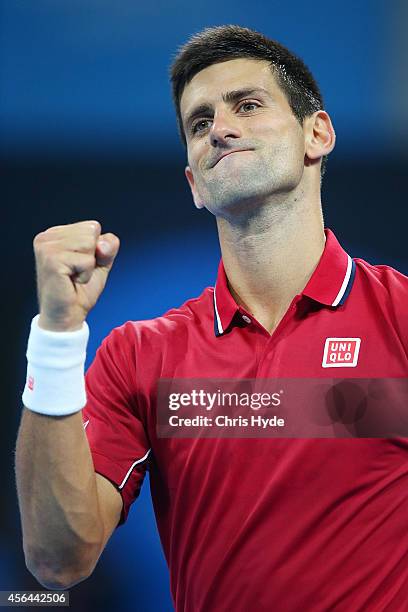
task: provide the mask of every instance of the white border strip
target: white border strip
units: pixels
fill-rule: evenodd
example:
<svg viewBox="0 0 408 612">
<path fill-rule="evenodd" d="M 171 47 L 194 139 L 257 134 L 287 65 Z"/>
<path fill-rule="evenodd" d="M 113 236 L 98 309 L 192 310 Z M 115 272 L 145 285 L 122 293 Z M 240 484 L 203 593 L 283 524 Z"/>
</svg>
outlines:
<svg viewBox="0 0 408 612">
<path fill-rule="evenodd" d="M 151 451 L 151 447 L 147 452 L 142 458 L 135 461 L 130 468 L 121 484 L 119 485 L 119 489 L 122 489 L 124 486 L 132 471 L 136 465 L 143 462 L 148 456 Z"/>
<path fill-rule="evenodd" d="M 331 306 L 337 306 L 337 305 L 341 300 L 346 290 L 350 278 L 352 267 L 352 261 L 351 257 L 347 254 L 347 256 L 348 260 L 346 273 L 341 287 L 339 292 L 334 301 Z"/>
<path fill-rule="evenodd" d="M 216 290 L 214 285 L 214 295 L 213 293 L 214 300 L 214 304 L 217 321 L 218 332 L 223 334 L 223 330 L 222 326 L 218 312 L 216 298 Z"/>
</svg>

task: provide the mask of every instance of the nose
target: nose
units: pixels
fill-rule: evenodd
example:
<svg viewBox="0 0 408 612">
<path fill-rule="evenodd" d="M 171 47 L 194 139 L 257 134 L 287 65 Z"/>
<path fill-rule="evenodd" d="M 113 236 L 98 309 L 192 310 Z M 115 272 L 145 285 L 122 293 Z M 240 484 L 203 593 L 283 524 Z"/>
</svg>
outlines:
<svg viewBox="0 0 408 612">
<path fill-rule="evenodd" d="M 226 110 L 217 110 L 214 115 L 213 123 L 209 132 L 211 146 L 217 147 L 227 142 L 227 140 L 241 137 L 241 131 L 237 123 L 238 119 L 234 117 Z"/>
</svg>

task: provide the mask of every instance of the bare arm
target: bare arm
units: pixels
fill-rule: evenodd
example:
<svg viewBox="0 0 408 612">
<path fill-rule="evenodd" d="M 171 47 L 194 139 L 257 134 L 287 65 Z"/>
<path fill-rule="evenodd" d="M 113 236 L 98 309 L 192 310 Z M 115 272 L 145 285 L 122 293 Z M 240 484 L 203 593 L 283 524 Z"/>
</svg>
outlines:
<svg viewBox="0 0 408 612">
<path fill-rule="evenodd" d="M 85 578 L 90 574 L 100 555 L 103 538 L 103 525 L 100 514 L 95 475 L 91 454 L 82 423 L 81 412 L 63 417 L 54 417 L 43 415 L 24 409 L 17 440 L 16 453 L 16 481 L 22 526 L 24 551 L 27 567 L 40 582 L 48 587 L 59 588 Z"/>
<path fill-rule="evenodd" d="M 95 473 L 91 453 L 82 422 L 82 411 L 63 416 L 50 416 L 24 408 L 17 439 L 15 461 L 16 481 L 23 536 L 23 546 L 27 567 L 40 583 L 49 588 L 68 588 L 88 577 L 93 570 L 108 539 L 119 520 L 122 504 L 121 494 L 107 479 Z M 38 235 L 34 241 L 40 309 L 40 326 L 51 331 L 72 331 L 80 328 L 89 310 L 99 297 L 119 246 L 117 238 L 112 235 L 100 236 L 100 225 L 94 222 L 83 222 L 67 226 L 58 226 Z M 97 249 L 100 238 L 111 245 L 111 252 L 108 256 Z"/>
</svg>

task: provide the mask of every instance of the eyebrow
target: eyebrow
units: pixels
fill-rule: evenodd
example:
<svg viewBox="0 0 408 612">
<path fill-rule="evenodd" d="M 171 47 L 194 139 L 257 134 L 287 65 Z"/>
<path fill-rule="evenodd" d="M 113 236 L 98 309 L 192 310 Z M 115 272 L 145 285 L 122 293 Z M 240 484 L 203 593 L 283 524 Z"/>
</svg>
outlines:
<svg viewBox="0 0 408 612">
<path fill-rule="evenodd" d="M 272 99 L 270 92 L 266 89 L 262 87 L 251 87 L 240 88 L 239 90 L 233 90 L 222 94 L 222 98 L 225 103 L 230 104 L 236 103 L 239 99 L 261 93 Z M 186 129 L 188 131 L 192 122 L 193 122 L 195 118 L 202 115 L 209 114 L 213 111 L 213 107 L 207 103 L 203 103 L 196 107 L 194 107 L 187 115 L 185 123 Z"/>
</svg>

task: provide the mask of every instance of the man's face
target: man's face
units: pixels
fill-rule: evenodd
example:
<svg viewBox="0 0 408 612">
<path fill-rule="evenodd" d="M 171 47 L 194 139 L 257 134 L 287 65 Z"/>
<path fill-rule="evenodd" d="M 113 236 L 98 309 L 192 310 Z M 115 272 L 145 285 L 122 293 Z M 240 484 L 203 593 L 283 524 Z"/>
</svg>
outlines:
<svg viewBox="0 0 408 612">
<path fill-rule="evenodd" d="M 180 103 L 180 109 L 187 141 L 188 165 L 185 171 L 197 207 L 205 207 L 215 214 L 222 216 L 241 206 L 247 206 L 265 201 L 271 194 L 288 192 L 298 185 L 303 175 L 305 151 L 305 138 L 303 129 L 294 115 L 284 94 L 277 84 L 267 61 L 240 58 L 212 65 L 197 73 L 183 91 Z M 194 111 L 202 106 L 197 115 Z M 234 92 L 229 98 L 225 95 Z"/>
</svg>

